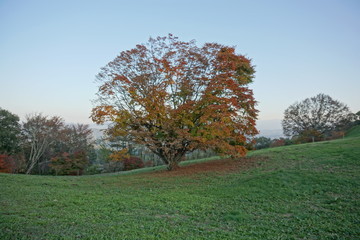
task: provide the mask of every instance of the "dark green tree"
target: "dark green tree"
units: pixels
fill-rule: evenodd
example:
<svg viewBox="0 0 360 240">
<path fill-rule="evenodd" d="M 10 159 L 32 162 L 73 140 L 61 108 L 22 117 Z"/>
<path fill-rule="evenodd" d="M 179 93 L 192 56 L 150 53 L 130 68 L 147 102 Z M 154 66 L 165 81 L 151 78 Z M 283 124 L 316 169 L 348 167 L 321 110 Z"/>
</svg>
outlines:
<svg viewBox="0 0 360 240">
<path fill-rule="evenodd" d="M 355 120 L 354 125 L 359 125 L 360 123 L 360 111 L 358 111 L 355 115 Z"/>
<path fill-rule="evenodd" d="M 19 118 L 17 115 L 13 114 L 10 112 L 1 108 L 0 109 L 0 153 L 7 154 L 11 154 L 16 152 L 19 150 L 19 146 L 20 140 L 19 142 L 20 132 L 21 130 L 19 122 Z"/>
</svg>

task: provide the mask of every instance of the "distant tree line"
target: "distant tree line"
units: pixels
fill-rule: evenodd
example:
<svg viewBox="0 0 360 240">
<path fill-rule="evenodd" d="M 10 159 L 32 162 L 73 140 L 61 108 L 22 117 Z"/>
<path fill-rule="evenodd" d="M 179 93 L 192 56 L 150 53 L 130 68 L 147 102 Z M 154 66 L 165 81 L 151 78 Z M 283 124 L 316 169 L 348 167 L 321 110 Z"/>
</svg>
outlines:
<svg viewBox="0 0 360 240">
<path fill-rule="evenodd" d="M 73 175 L 90 174 L 128 170 L 145 167 L 163 165 L 164 161 L 156 154 L 151 151 L 144 145 L 134 143 L 126 136 L 120 136 L 115 133 L 116 129 L 110 126 L 105 132 L 104 137 L 95 141 L 92 135 L 92 130 L 86 124 L 67 125 L 61 117 L 48 117 L 41 114 L 28 115 L 23 123 L 19 123 L 19 117 L 6 110 L 0 108 L 0 172 L 34 174 Z M 348 129 L 360 123 L 360 111 L 355 114 L 350 112 L 349 108 L 344 104 L 339 102 L 324 94 L 320 94 L 312 98 L 305 99 L 304 101 L 295 103 L 285 110 L 284 118 L 282 122 L 284 134 L 288 137 L 272 139 L 265 137 L 255 137 L 253 143 L 245 146 L 248 150 L 253 150 L 302 143 L 334 139 L 343 137 Z M 187 153 L 183 158 L 188 160 L 209 157 L 217 155 L 216 151 L 199 149 Z"/>
<path fill-rule="evenodd" d="M 26 116 L 25 121 L 21 124 L 18 116 L 6 110 L 0 108 L 0 172 L 13 173 L 54 175 L 73 175 L 92 174 L 130 170 L 138 168 L 163 165 L 163 161 L 156 155 L 147 149 L 145 146 L 134 143 L 124 137 L 115 137 L 111 134 L 110 130 L 106 131 L 103 137 L 97 140 L 93 139 L 92 131 L 87 124 L 70 125 L 65 123 L 61 117 L 50 117 L 39 114 L 34 114 Z M 194 159 L 208 157 L 216 155 L 214 152 L 197 150 L 186 155 L 186 159 Z"/>
<path fill-rule="evenodd" d="M 81 175 L 88 164 L 96 159 L 96 154 L 92 142 L 92 132 L 88 125 L 81 124 L 73 125 L 67 125 L 61 117 L 49 117 L 38 114 L 28 115 L 22 124 L 19 123 L 19 117 L 6 110 L 0 108 L 0 172 L 35 174 L 64 174 Z"/>
</svg>

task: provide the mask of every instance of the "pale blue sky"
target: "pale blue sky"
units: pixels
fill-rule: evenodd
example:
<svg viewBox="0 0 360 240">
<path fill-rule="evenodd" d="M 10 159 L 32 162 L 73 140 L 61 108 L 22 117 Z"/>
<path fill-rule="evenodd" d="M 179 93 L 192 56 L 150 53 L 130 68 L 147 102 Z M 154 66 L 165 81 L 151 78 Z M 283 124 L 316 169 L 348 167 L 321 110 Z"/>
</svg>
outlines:
<svg viewBox="0 0 360 240">
<path fill-rule="evenodd" d="M 0 107 L 8 110 L 22 117 L 28 113 L 41 112 L 47 115 L 59 115 L 69 122 L 91 123 L 89 117 L 97 88 L 94 79 L 100 68 L 105 65 L 121 51 L 130 49 L 139 43 L 146 42 L 150 36 L 162 36 L 171 33 L 186 41 L 194 39 L 201 45 L 205 42 L 215 42 L 237 47 L 237 52 L 246 55 L 252 59 L 257 71 L 255 80 L 251 87 L 254 91 L 260 113 L 258 118 L 264 122 L 275 119 L 282 119 L 284 110 L 293 103 L 323 92 L 348 105 L 353 112 L 360 111 L 360 0 L 297 0 L 205 1 L 188 0 L 184 1 L 159 0 L 155 1 L 82 1 L 70 0 L 54 1 L 48 0 L 40 1 L 0 0 Z M 281 128 L 275 124 L 268 124 L 267 128 Z"/>
</svg>

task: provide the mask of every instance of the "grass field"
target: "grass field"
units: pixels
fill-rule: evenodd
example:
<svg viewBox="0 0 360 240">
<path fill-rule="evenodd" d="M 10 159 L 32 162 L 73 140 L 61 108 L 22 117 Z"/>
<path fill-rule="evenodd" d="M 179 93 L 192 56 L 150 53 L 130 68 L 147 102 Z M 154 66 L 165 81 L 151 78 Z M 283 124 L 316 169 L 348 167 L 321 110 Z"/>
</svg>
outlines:
<svg viewBox="0 0 360 240">
<path fill-rule="evenodd" d="M 250 152 L 245 160 L 226 160 L 222 162 L 218 160 L 202 161 L 193 166 L 189 165 L 172 174 L 160 169 L 148 169 L 125 174 L 115 174 L 73 177 L 33 176 L 0 174 L 0 239 L 360 239 L 360 128 L 356 128 L 348 137 L 338 140 L 266 149 Z"/>
</svg>

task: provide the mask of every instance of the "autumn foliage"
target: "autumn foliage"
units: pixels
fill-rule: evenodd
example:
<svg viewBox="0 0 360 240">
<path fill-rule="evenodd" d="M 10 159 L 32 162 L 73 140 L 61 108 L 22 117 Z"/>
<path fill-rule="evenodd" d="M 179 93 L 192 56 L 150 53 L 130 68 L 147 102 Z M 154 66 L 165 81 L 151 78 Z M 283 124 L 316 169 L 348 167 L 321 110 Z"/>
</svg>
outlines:
<svg viewBox="0 0 360 240">
<path fill-rule="evenodd" d="M 66 152 L 65 152 L 58 156 L 51 159 L 51 162 L 50 167 L 55 170 L 57 176 L 58 175 L 81 175 L 84 169 L 88 163 L 88 159 L 86 153 L 81 151 L 70 154 Z"/>
<path fill-rule="evenodd" d="M 12 157 L 5 154 L 0 154 L 0 172 L 5 173 L 11 173 L 13 172 L 15 167 L 14 165 L 14 161 Z"/>
<path fill-rule="evenodd" d="M 133 156 L 130 157 L 128 157 L 123 160 L 123 170 L 128 171 L 126 170 L 131 170 L 145 167 L 143 162 L 140 158 Z"/>
<path fill-rule="evenodd" d="M 255 125 L 257 114 L 252 91 L 247 85 L 252 82 L 254 70 L 249 59 L 242 55 L 235 54 L 235 48 L 213 43 L 207 43 L 200 47 L 196 46 L 195 41 L 184 42 L 170 34 L 166 37 L 150 38 L 147 44 L 138 45 L 133 49 L 122 52 L 112 61 L 106 65 L 96 77 L 100 84 L 96 106 L 92 111 L 92 120 L 99 124 L 110 121 L 113 134 L 119 136 L 129 136 L 133 142 L 145 145 L 165 162 L 170 170 L 177 167 L 179 162 L 184 159 L 185 153 L 200 149 L 212 149 L 220 153 L 235 156 L 243 156 L 246 152 L 245 145 L 257 132 Z"/>
</svg>

